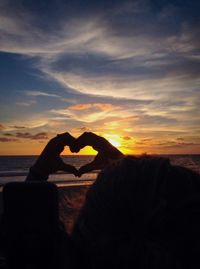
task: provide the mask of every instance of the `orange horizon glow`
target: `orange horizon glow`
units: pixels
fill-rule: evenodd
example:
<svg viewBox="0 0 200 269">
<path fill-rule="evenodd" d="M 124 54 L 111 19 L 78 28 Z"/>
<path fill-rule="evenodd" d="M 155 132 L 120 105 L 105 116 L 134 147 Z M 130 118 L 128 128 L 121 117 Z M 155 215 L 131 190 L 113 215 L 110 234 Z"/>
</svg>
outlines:
<svg viewBox="0 0 200 269">
<path fill-rule="evenodd" d="M 181 148 L 177 150 L 175 146 L 164 150 L 157 147 L 154 145 L 156 144 L 154 140 L 151 141 L 151 143 L 147 142 L 140 142 L 143 140 L 124 137 L 120 134 L 111 134 L 107 133 L 103 134 L 101 133 L 100 135 L 106 138 L 111 144 L 119 149 L 123 154 L 128 155 L 140 155 L 145 153 L 150 154 L 199 154 L 200 152 L 199 148 L 191 145 L 188 149 Z M 0 156 L 22 156 L 34 155 L 38 156 L 41 153 L 48 141 L 49 140 L 43 141 L 35 141 L 24 139 L 17 142 L 1 143 L 0 152 Z M 72 153 L 67 146 L 65 148 L 61 155 L 70 155 L 74 156 L 83 155 L 96 155 L 97 153 L 92 147 L 88 146 L 81 150 L 77 153 Z"/>
</svg>

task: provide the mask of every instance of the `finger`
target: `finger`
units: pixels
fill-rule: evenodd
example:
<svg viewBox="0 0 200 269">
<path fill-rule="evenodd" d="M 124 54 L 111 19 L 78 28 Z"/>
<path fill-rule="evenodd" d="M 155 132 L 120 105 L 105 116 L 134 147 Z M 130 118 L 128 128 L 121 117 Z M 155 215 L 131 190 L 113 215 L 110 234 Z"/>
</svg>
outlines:
<svg viewBox="0 0 200 269">
<path fill-rule="evenodd" d="M 93 133 L 89 132 L 85 132 L 78 138 L 76 140 L 73 144 L 73 145 L 70 146 L 70 150 L 73 152 L 80 152 L 78 151 L 86 146 L 92 146 L 95 150 L 99 151 L 104 149 L 110 145 L 110 143 L 104 138 Z"/>
<path fill-rule="evenodd" d="M 78 170 L 73 166 L 65 163 L 61 160 L 59 167 L 59 171 L 60 170 L 76 175 L 74 176 L 78 176 Z"/>
<path fill-rule="evenodd" d="M 90 163 L 85 165 L 81 167 L 78 171 L 78 175 L 79 177 L 86 173 L 91 172 L 91 171 L 99 169 L 97 164 L 94 163 L 96 162 L 92 162 Z"/>
<path fill-rule="evenodd" d="M 86 133 L 83 133 L 82 135 L 77 138 L 75 142 L 71 145 L 70 144 L 70 148 L 71 152 L 77 152 L 75 153 L 79 152 L 79 150 L 86 146 L 87 146 L 88 141 L 87 140 Z"/>
<path fill-rule="evenodd" d="M 62 144 L 64 146 L 68 145 L 68 146 L 72 144 L 73 142 L 74 144 L 75 139 L 72 135 L 67 132 L 59 134 L 55 137 L 57 143 L 61 144 L 60 145 Z"/>
<path fill-rule="evenodd" d="M 57 156 L 59 156 L 62 151 L 63 151 L 65 146 L 67 145 L 71 145 L 75 140 L 75 138 L 68 133 L 67 132 L 58 135 L 50 140 L 45 148 L 43 152 L 43 154 L 49 155 L 51 154 Z"/>
<path fill-rule="evenodd" d="M 78 170 L 80 175 L 80 176 L 85 173 L 87 173 L 91 171 L 96 170 L 102 169 L 108 164 L 107 160 L 108 161 L 103 154 L 99 153 L 98 153 L 94 160 L 90 163 L 83 166 Z"/>
</svg>

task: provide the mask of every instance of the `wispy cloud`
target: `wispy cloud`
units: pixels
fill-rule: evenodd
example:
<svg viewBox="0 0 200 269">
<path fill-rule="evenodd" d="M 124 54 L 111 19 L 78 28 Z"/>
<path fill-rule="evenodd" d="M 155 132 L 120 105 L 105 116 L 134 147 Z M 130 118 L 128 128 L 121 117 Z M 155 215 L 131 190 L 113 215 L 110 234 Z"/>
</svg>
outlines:
<svg viewBox="0 0 200 269">
<path fill-rule="evenodd" d="M 92 103 L 94 104 L 88 103 L 83 104 L 85 103 L 81 104 L 78 104 L 71 106 L 68 107 L 69 110 L 76 110 L 74 111 L 84 110 L 95 109 L 105 111 L 112 111 L 118 109 L 122 108 L 121 107 L 113 105 L 114 104 L 104 103 Z"/>
<path fill-rule="evenodd" d="M 53 97 L 60 98 L 62 97 L 56 94 L 52 94 L 47 92 L 39 91 L 25 91 L 25 93 L 27 96 L 31 96 L 35 97 L 40 96 Z"/>
<path fill-rule="evenodd" d="M 156 139 L 163 133 L 168 146 L 184 147 L 192 143 L 193 136 L 198 135 L 200 123 L 199 118 L 199 108 L 200 96 L 199 92 L 200 52 L 198 1 L 175 3 L 162 2 L 158 5 L 151 1 L 118 1 L 114 2 L 104 1 L 88 2 L 86 10 L 82 12 L 80 1 L 73 0 L 69 5 L 64 1 L 51 1 L 47 4 L 36 1 L 29 3 L 20 0 L 13 3 L 9 1 L 1 1 L 0 8 L 0 51 L 22 55 L 26 58 L 33 59 L 33 66 L 40 71 L 44 80 L 58 83 L 64 92 L 39 86 L 33 90 L 24 90 L 25 99 L 15 101 L 18 109 L 40 109 L 31 115 L 22 114 L 23 123 L 28 129 L 18 135 L 24 139 L 34 139 L 30 130 L 39 133 L 52 129 L 57 131 L 67 127 L 80 133 L 82 129 L 103 132 L 118 132 L 125 138 L 137 137 Z M 192 136 L 183 146 L 177 142 L 170 144 L 168 138 L 175 138 L 179 133 L 185 139 L 186 135 L 191 132 Z M 9 126 L 18 124 L 16 119 L 14 124 L 7 124 L 0 125 L 0 130 L 4 131 L 4 125 Z M 138 140 L 139 143 L 149 144 L 142 140 Z M 133 139 L 124 139 L 133 143 Z M 161 147 L 158 142 L 154 147 Z"/>
<path fill-rule="evenodd" d="M 0 142 L 4 143 L 9 142 L 17 142 L 18 140 L 19 139 L 12 138 L 0 137 Z"/>
<path fill-rule="evenodd" d="M 25 126 L 15 125 L 14 126 L 10 126 L 11 128 L 16 129 L 25 129 L 26 127 Z"/>
<path fill-rule="evenodd" d="M 32 101 L 20 102 L 16 102 L 16 105 L 19 106 L 25 107 L 29 107 L 35 104 L 37 102 L 34 100 L 30 100 Z"/>
</svg>

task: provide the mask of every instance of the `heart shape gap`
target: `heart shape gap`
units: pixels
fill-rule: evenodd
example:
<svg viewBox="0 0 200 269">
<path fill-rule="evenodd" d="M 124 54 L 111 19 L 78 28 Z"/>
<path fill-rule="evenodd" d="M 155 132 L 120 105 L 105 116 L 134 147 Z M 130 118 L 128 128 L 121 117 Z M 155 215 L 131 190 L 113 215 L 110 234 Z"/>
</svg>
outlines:
<svg viewBox="0 0 200 269">
<path fill-rule="evenodd" d="M 96 156 L 99 153 L 95 151 L 90 147 L 86 146 L 86 147 L 82 149 L 77 153 L 72 153 L 70 150 L 70 156 L 69 154 L 65 155 L 61 155 L 61 157 L 65 163 L 66 163 L 73 166 L 77 169 L 78 169 L 83 166 L 93 161 Z M 96 154 L 85 154 L 85 149 L 88 148 L 89 148 L 89 152 L 90 151 L 96 152 Z"/>
<path fill-rule="evenodd" d="M 66 162 L 64 162 L 68 165 L 72 165 L 70 166 L 74 167 L 77 171 L 76 177 L 77 175 L 78 177 L 82 176 L 82 174 L 90 172 L 94 170 L 98 170 L 102 168 L 102 164 L 104 166 L 105 166 L 105 162 L 103 157 L 102 159 L 102 154 L 96 150 L 95 150 L 93 146 L 89 145 L 85 145 L 85 146 L 79 149 L 76 149 L 76 151 L 73 150 L 73 142 L 72 145 L 69 146 L 69 150 L 71 151 L 71 155 L 65 156 L 67 157 L 61 156 L 63 160 L 63 162 L 66 157 Z M 81 151 L 83 152 L 86 148 L 95 153 L 97 154 L 94 154 L 90 155 L 82 154 Z M 71 160 L 70 162 L 70 158 L 74 158 L 77 162 L 77 166 L 75 163 L 74 165 L 74 160 Z M 75 143 L 79 138 L 80 139 L 81 136 L 77 139 L 75 139 Z M 86 159 L 87 157 L 87 160 L 83 160 L 84 158 Z M 79 160 L 76 158 L 79 157 Z"/>
</svg>

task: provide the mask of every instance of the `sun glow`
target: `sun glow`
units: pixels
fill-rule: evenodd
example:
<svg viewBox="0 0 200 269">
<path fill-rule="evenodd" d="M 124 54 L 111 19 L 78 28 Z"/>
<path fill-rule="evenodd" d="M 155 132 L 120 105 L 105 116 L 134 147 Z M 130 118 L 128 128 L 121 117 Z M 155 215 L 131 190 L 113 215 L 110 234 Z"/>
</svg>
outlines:
<svg viewBox="0 0 200 269">
<path fill-rule="evenodd" d="M 103 135 L 112 145 L 116 147 L 120 147 L 122 145 L 121 141 L 121 137 L 118 135 L 106 134 L 104 135 Z"/>
<path fill-rule="evenodd" d="M 120 147 L 121 145 L 122 144 L 118 141 L 114 139 L 108 139 L 108 140 L 112 145 L 116 147 Z"/>
</svg>

